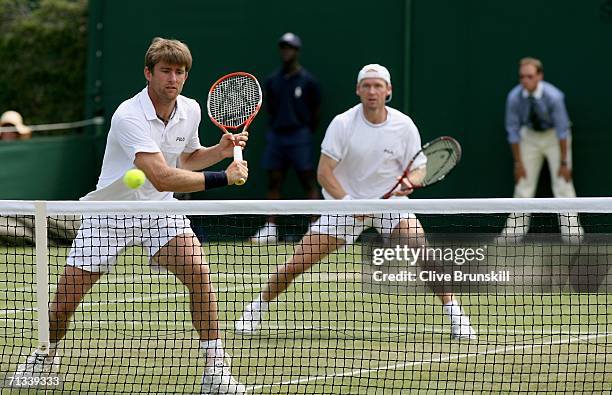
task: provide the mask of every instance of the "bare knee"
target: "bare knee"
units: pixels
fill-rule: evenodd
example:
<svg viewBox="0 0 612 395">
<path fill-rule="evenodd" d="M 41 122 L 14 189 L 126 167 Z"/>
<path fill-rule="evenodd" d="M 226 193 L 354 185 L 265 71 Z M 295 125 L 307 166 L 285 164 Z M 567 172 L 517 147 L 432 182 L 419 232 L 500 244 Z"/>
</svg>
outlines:
<svg viewBox="0 0 612 395">
<path fill-rule="evenodd" d="M 49 314 L 50 321 L 55 322 L 65 322 L 70 320 L 74 314 L 78 305 L 70 303 L 56 303 L 51 303 Z"/>
<path fill-rule="evenodd" d="M 401 220 L 400 222 L 392 232 L 390 240 L 393 244 L 404 245 L 411 247 L 418 247 L 426 245 L 426 239 L 424 231 L 419 221 L 415 218 Z"/>
<path fill-rule="evenodd" d="M 210 272 L 209 266 L 205 263 L 202 262 L 198 263 L 194 263 L 187 266 L 183 272 L 176 275 L 179 279 L 188 289 L 191 293 L 196 292 L 207 291 L 211 289 Z"/>
<path fill-rule="evenodd" d="M 313 265 L 313 263 L 307 263 L 301 262 L 299 263 L 288 263 L 278 266 L 277 271 L 280 277 L 284 277 L 287 279 L 292 280 L 305 272 L 310 269 Z"/>
<path fill-rule="evenodd" d="M 91 273 L 75 267 L 67 266 L 59 280 L 57 290 L 54 299 L 49 308 L 50 312 L 50 319 L 56 321 L 68 321 L 77 309 L 83 298 L 97 281 L 101 278 L 102 273 Z"/>
</svg>

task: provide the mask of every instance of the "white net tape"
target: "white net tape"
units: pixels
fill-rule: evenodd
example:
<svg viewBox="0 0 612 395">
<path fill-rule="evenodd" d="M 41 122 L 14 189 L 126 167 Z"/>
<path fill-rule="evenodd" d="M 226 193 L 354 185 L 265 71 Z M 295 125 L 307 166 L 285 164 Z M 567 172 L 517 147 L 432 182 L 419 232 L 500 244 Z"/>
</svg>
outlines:
<svg viewBox="0 0 612 395">
<path fill-rule="evenodd" d="M 171 211 L 176 214 L 218 215 L 239 214 L 350 214 L 359 213 L 366 214 L 411 212 L 417 214 L 501 213 L 557 213 L 561 212 L 612 213 L 612 198 L 604 197 L 592 198 L 536 198 L 524 199 L 502 198 L 480 199 L 421 199 L 327 200 L 289 200 L 273 201 L 269 200 L 177 201 L 160 202 L 156 201 L 111 201 L 99 202 L 47 201 L 47 212 L 52 215 L 89 214 L 165 214 Z M 0 201 L 2 212 L 6 214 L 33 214 L 35 210 L 33 201 Z"/>
</svg>

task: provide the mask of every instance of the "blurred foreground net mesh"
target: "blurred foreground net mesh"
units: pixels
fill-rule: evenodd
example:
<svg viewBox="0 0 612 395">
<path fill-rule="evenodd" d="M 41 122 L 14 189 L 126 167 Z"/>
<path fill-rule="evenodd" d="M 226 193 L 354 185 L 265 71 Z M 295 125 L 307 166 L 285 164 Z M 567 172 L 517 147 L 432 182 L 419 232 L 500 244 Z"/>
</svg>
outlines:
<svg viewBox="0 0 612 395">
<path fill-rule="evenodd" d="M 58 383 L 47 385 L 48 393 L 200 393 L 201 376 L 206 364 L 190 311 L 190 293 L 174 275 L 149 266 L 149 250 L 156 240 L 144 245 L 132 245 L 139 235 L 163 239 L 177 218 L 188 217 L 209 268 L 218 300 L 219 323 L 225 350 L 232 358 L 231 374 L 247 386 L 248 393 L 314 394 L 485 393 L 605 393 L 612 388 L 612 199 L 526 199 L 518 200 L 373 201 L 199 202 L 43 202 L 46 228 L 35 229 L 36 210 L 33 202 L 0 202 L 0 373 L 4 393 L 19 392 L 22 385 L 12 379 L 16 368 L 44 339 L 38 325 L 37 288 L 44 287 L 52 301 L 73 241 L 89 247 L 78 251 L 81 260 L 91 262 L 94 257 L 112 258 L 113 244 L 126 244 L 110 273 L 104 275 L 84 298 L 59 349 Z M 297 262 L 320 245 L 298 245 L 304 233 L 325 234 L 339 248 L 294 281 L 268 309 L 255 333 L 237 333 L 234 326 L 248 304 L 257 297 L 278 266 L 293 258 Z M 475 331 L 475 339 L 454 339 L 453 324 L 437 294 L 448 300 L 452 293 Z M 267 213 L 278 215 L 278 240 L 273 244 L 250 238 L 265 221 Z M 48 278 L 42 278 L 37 265 L 37 236 L 47 235 Z M 392 230 L 397 217 L 407 217 L 413 228 L 400 236 Z M 414 234 L 415 217 L 422 226 L 422 233 Z M 109 225 L 118 237 L 104 237 Z M 357 238 L 348 246 L 342 241 Z"/>
</svg>

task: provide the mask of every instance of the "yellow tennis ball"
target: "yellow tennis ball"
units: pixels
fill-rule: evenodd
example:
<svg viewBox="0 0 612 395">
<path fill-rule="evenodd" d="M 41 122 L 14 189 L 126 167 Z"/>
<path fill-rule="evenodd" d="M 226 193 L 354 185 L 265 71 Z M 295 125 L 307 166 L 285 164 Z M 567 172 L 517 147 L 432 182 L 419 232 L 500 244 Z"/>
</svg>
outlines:
<svg viewBox="0 0 612 395">
<path fill-rule="evenodd" d="M 144 184 L 146 180 L 146 176 L 145 176 L 144 172 L 138 169 L 131 169 L 124 174 L 123 180 L 124 184 L 128 187 L 134 189 L 140 188 Z"/>
</svg>

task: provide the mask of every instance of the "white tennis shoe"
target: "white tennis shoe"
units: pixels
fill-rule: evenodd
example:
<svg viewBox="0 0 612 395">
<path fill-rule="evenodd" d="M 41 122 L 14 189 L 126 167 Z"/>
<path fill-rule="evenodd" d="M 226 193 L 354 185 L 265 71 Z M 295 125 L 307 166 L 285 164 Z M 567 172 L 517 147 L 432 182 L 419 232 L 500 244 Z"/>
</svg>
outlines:
<svg viewBox="0 0 612 395">
<path fill-rule="evenodd" d="M 278 240 L 278 232 L 277 227 L 275 224 L 267 222 L 264 226 L 260 228 L 254 236 L 250 238 L 250 242 L 257 244 L 263 244 L 276 243 Z"/>
<path fill-rule="evenodd" d="M 238 394 L 246 394 L 246 387 L 234 378 L 231 373 L 229 364 L 227 365 L 222 361 L 218 361 L 215 365 L 206 367 L 202 379 L 201 395 Z"/>
<path fill-rule="evenodd" d="M 251 335 L 257 333 L 262 321 L 264 313 L 259 310 L 253 308 L 253 302 L 246 307 L 246 308 L 241 318 L 237 321 L 235 325 L 235 329 L 236 333 L 244 335 Z"/>
<path fill-rule="evenodd" d="M 451 335 L 453 339 L 458 340 L 474 340 L 478 338 L 475 331 L 472 327 L 469 320 L 468 316 L 464 315 L 459 316 L 452 316 L 452 324 Z"/>
<path fill-rule="evenodd" d="M 49 376 L 58 372 L 61 360 L 61 357 L 57 356 L 50 356 L 37 349 L 29 356 L 27 358 L 25 362 L 18 366 L 13 376 L 13 379 L 21 379 L 44 376 Z M 28 387 L 28 380 L 21 380 L 19 387 Z M 40 383 L 36 383 L 36 386 Z"/>
</svg>

